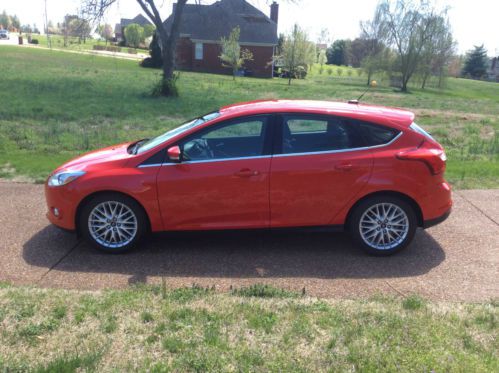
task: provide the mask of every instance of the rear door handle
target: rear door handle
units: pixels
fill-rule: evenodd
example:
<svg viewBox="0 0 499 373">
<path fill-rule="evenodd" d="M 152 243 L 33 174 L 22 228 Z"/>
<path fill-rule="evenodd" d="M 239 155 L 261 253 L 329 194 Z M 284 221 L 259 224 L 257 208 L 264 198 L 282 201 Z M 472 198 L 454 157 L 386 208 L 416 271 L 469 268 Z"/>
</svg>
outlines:
<svg viewBox="0 0 499 373">
<path fill-rule="evenodd" d="M 353 164 L 351 163 L 340 163 L 334 166 L 336 170 L 345 171 L 349 171 L 353 169 Z"/>
<path fill-rule="evenodd" d="M 260 174 L 259 171 L 255 170 L 247 169 L 249 168 L 245 168 L 235 173 L 235 176 L 242 177 L 248 177 L 257 176 Z"/>
</svg>

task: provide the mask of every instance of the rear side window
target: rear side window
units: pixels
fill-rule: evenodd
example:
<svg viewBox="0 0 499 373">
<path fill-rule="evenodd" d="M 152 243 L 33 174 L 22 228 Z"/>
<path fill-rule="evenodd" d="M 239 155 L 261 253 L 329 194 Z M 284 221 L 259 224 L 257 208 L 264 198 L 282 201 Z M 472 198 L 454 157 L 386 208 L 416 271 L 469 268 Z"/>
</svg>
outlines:
<svg viewBox="0 0 499 373">
<path fill-rule="evenodd" d="M 399 131 L 394 129 L 371 123 L 359 122 L 358 124 L 358 128 L 366 146 L 374 146 L 386 144 L 395 138 L 399 133 Z"/>
<path fill-rule="evenodd" d="M 282 148 L 283 154 L 290 154 L 309 153 L 330 151 L 351 149 L 361 147 L 362 143 L 360 137 L 351 124 L 341 118 L 333 117 L 286 115 L 283 119 Z"/>
</svg>

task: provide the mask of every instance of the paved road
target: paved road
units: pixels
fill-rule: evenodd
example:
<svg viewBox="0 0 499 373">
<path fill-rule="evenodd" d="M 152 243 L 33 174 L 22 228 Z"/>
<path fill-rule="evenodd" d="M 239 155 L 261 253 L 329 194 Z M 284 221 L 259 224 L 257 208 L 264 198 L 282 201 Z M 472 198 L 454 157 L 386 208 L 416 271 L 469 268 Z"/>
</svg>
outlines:
<svg viewBox="0 0 499 373">
<path fill-rule="evenodd" d="M 499 190 L 460 191 L 454 194 L 455 210 L 445 223 L 425 231 L 419 230 L 412 245 L 403 252 L 388 258 L 378 258 L 367 256 L 353 246 L 345 234 L 251 232 L 246 233 L 160 234 L 148 239 L 138 251 L 123 256 L 112 256 L 98 253 L 74 236 L 49 225 L 46 220 L 43 187 L 39 185 L 0 182 L 0 281 L 7 281 L 17 284 L 34 284 L 39 286 L 88 289 L 116 288 L 139 282 L 160 283 L 162 277 L 170 287 L 187 286 L 196 283 L 205 286 L 215 285 L 219 290 L 255 283 L 267 283 L 294 290 L 306 289 L 307 293 L 315 296 L 357 298 L 376 293 L 407 294 L 415 292 L 432 299 L 458 301 L 481 301 L 499 297 Z"/>
</svg>

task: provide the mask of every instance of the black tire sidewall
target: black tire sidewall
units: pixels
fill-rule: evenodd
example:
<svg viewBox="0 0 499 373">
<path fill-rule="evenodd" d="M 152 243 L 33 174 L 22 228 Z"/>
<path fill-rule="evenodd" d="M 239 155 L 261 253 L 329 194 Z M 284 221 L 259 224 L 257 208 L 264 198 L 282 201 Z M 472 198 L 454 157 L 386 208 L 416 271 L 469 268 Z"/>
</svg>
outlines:
<svg viewBox="0 0 499 373">
<path fill-rule="evenodd" d="M 407 247 L 413 239 L 417 228 L 417 217 L 411 205 L 401 198 L 389 196 L 374 196 L 363 201 L 356 206 L 351 216 L 349 229 L 355 244 L 371 255 L 380 256 L 388 256 L 400 251 Z M 391 249 L 383 250 L 379 250 L 372 247 L 365 243 L 360 233 L 360 220 L 364 212 L 372 206 L 381 203 L 391 203 L 401 208 L 407 215 L 409 223 L 409 230 L 405 239 L 397 246 Z"/>
<path fill-rule="evenodd" d="M 89 200 L 82 208 L 78 221 L 78 230 L 86 241 L 92 244 L 93 247 L 102 252 L 110 254 L 119 254 L 127 252 L 134 248 L 145 234 L 147 226 L 146 223 L 146 216 L 142 206 L 133 199 L 124 195 L 116 193 L 107 193 L 98 195 Z M 133 240 L 125 246 L 118 248 L 108 248 L 98 243 L 91 235 L 88 226 L 88 219 L 90 214 L 94 207 L 103 202 L 107 202 L 108 201 L 113 201 L 125 204 L 127 206 L 133 211 L 137 219 L 137 232 Z"/>
</svg>

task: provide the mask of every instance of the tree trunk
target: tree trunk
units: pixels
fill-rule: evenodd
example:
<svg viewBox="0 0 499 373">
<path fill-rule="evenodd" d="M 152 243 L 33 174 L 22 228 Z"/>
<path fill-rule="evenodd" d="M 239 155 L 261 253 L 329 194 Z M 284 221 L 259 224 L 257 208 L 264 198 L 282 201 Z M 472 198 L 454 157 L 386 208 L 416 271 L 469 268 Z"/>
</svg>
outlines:
<svg viewBox="0 0 499 373">
<path fill-rule="evenodd" d="M 371 83 L 371 79 L 372 73 L 369 69 L 368 71 L 367 86 L 370 86 Z"/>
<path fill-rule="evenodd" d="M 164 25 L 161 21 L 160 16 L 155 23 L 159 34 L 163 62 L 162 71 L 163 69 L 162 86 L 161 93 L 165 96 L 177 96 L 178 94 L 174 73 L 176 49 L 176 46 L 179 35 L 179 30 L 182 13 L 187 0 L 178 0 L 173 17 L 171 28 L 168 34 Z"/>
<path fill-rule="evenodd" d="M 423 79 L 421 89 L 425 90 L 423 89 L 425 89 L 426 82 L 429 74 L 425 73 L 423 77 Z"/>
</svg>

